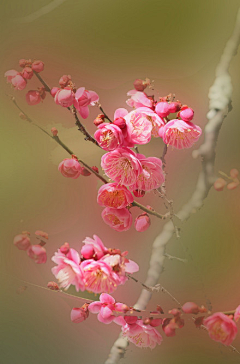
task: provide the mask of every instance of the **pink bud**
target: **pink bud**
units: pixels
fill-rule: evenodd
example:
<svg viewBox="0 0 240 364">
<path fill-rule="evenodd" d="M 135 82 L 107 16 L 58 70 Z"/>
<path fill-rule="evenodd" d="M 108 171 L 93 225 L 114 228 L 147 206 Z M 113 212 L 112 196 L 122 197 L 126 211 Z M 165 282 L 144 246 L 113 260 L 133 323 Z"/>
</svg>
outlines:
<svg viewBox="0 0 240 364">
<path fill-rule="evenodd" d="M 35 235 L 38 237 L 43 238 L 48 240 L 48 233 L 38 230 L 36 232 L 35 230 Z"/>
<path fill-rule="evenodd" d="M 166 117 L 168 116 L 170 112 L 169 105 L 167 102 L 160 102 L 156 104 L 155 112 L 161 117 Z"/>
<path fill-rule="evenodd" d="M 94 166 L 92 166 L 92 169 L 97 173 L 99 173 L 99 171 L 98 167 Z"/>
<path fill-rule="evenodd" d="M 228 190 L 232 190 L 238 187 L 239 183 L 240 182 L 232 182 L 228 184 L 227 187 Z"/>
<path fill-rule="evenodd" d="M 194 113 L 193 109 L 189 108 L 190 107 L 183 106 L 181 109 L 180 113 L 179 114 L 183 121 L 189 122 L 190 121 L 193 119 Z"/>
<path fill-rule="evenodd" d="M 133 193 L 135 197 L 144 197 L 145 193 L 145 191 L 141 190 L 134 190 Z"/>
<path fill-rule="evenodd" d="M 57 136 L 58 135 L 58 131 L 54 126 L 51 130 L 51 132 L 53 136 Z"/>
<path fill-rule="evenodd" d="M 233 178 L 237 178 L 238 174 L 239 176 L 239 171 L 236 169 L 231 169 L 230 172 L 230 176 Z"/>
<path fill-rule="evenodd" d="M 22 74 L 22 76 L 26 79 L 31 79 L 33 76 L 33 72 L 31 68 L 32 67 L 28 67 L 28 66 L 24 68 L 21 74 Z"/>
<path fill-rule="evenodd" d="M 171 324 L 171 320 L 170 318 L 167 318 L 163 319 L 163 321 L 162 328 L 164 332 L 167 335 L 165 336 L 171 337 L 176 335 L 175 328 Z"/>
<path fill-rule="evenodd" d="M 36 72 L 38 73 L 44 70 L 44 63 L 42 61 L 38 60 L 37 60 L 33 62 L 32 65 L 32 69 Z"/>
<path fill-rule="evenodd" d="M 171 102 L 169 105 L 169 107 L 170 113 L 174 113 L 178 112 L 181 108 L 181 103 L 177 102 Z"/>
<path fill-rule="evenodd" d="M 65 254 L 65 255 L 69 252 L 70 248 L 69 243 L 67 242 L 65 242 L 60 248 L 61 253 Z"/>
<path fill-rule="evenodd" d="M 56 93 L 61 89 L 57 87 L 53 87 L 51 90 L 51 92 L 50 92 L 53 97 L 55 97 Z"/>
<path fill-rule="evenodd" d="M 80 174 L 84 176 L 90 176 L 91 174 L 87 169 L 83 167 Z"/>
<path fill-rule="evenodd" d="M 26 66 L 28 61 L 25 59 L 20 59 L 19 62 L 19 66 L 23 68 Z"/>
<path fill-rule="evenodd" d="M 81 250 L 81 252 L 82 256 L 86 259 L 90 259 L 93 258 L 95 251 L 94 252 L 94 248 L 91 244 L 87 244 L 83 246 Z"/>
<path fill-rule="evenodd" d="M 59 287 L 57 283 L 53 281 L 49 281 L 51 282 L 48 282 L 47 287 L 51 290 L 55 291 L 59 291 Z"/>
<path fill-rule="evenodd" d="M 140 215 L 135 219 L 135 228 L 138 232 L 142 232 L 148 229 L 151 223 L 150 219 L 148 214 L 145 213 Z"/>
<path fill-rule="evenodd" d="M 104 124 L 104 120 L 105 116 L 104 114 L 99 114 L 95 120 L 94 121 L 95 126 L 98 126 L 102 124 L 103 122 Z"/>
<path fill-rule="evenodd" d="M 27 252 L 30 258 L 34 260 L 36 264 L 42 264 L 46 263 L 47 259 L 46 251 L 45 248 L 40 245 L 34 245 L 30 246 Z"/>
<path fill-rule="evenodd" d="M 147 86 L 146 82 L 144 82 L 144 81 L 140 79 L 136 79 L 134 82 L 134 88 L 138 91 L 144 91 L 144 90 Z"/>
<path fill-rule="evenodd" d="M 121 129 L 124 129 L 126 126 L 126 122 L 124 118 L 122 117 L 118 117 L 120 118 L 116 118 L 113 123 L 113 124 L 117 126 Z"/>
<path fill-rule="evenodd" d="M 73 308 L 71 312 L 71 321 L 74 323 L 79 323 L 87 319 L 89 315 L 89 312 L 87 307 L 88 305 L 86 304 L 79 308 Z"/>
<path fill-rule="evenodd" d="M 136 323 L 137 319 L 138 320 L 137 316 L 124 316 L 124 320 L 125 320 L 127 324 L 132 324 Z"/>
<path fill-rule="evenodd" d="M 27 250 L 31 244 L 30 241 L 28 234 L 22 234 L 24 233 L 20 234 L 16 236 L 15 237 L 13 241 L 14 245 L 20 250 Z"/>
<path fill-rule="evenodd" d="M 171 310 L 169 310 L 169 314 L 172 314 L 174 316 L 179 316 L 181 313 L 181 311 L 175 308 Z"/>
<path fill-rule="evenodd" d="M 36 105 L 40 103 L 41 101 L 41 97 L 39 91 L 35 90 L 31 90 L 27 92 L 26 96 L 26 100 L 29 105 Z"/>
<path fill-rule="evenodd" d="M 198 314 L 199 312 L 199 308 L 197 304 L 193 302 L 186 302 L 182 307 L 183 312 L 189 314 Z"/>
<path fill-rule="evenodd" d="M 160 318 L 156 319 L 151 319 L 150 324 L 152 327 L 156 327 L 162 324 L 163 320 Z"/>
<path fill-rule="evenodd" d="M 226 184 L 226 181 L 222 178 L 218 178 L 214 183 L 214 189 L 217 191 L 222 191 L 224 188 Z"/>
<path fill-rule="evenodd" d="M 59 82 L 59 85 L 64 88 L 65 87 L 68 85 L 69 81 L 71 81 L 71 76 L 69 75 L 64 75 L 60 78 Z"/>
</svg>

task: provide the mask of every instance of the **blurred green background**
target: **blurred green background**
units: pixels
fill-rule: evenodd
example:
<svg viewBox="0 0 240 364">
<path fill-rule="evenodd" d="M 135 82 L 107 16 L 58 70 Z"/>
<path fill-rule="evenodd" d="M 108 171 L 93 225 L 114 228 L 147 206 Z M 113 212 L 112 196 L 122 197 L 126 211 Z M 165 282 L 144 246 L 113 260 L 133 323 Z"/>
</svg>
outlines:
<svg viewBox="0 0 240 364">
<path fill-rule="evenodd" d="M 21 120 L 7 95 L 14 95 L 23 109 L 37 122 L 49 131 L 54 126 L 59 129 L 61 138 L 78 156 L 89 164 L 100 166 L 101 152 L 93 145 L 84 141 L 83 136 L 77 131 L 70 113 L 55 104 L 49 94 L 41 105 L 28 106 L 25 101 L 25 91 L 39 87 L 39 82 L 33 78 L 22 92 L 13 90 L 2 77 L 1 98 L 1 229 L 2 233 L 1 244 L 1 341 L 0 362 L 10 364 L 54 363 L 89 364 L 104 363 L 119 332 L 118 325 L 102 325 L 94 314 L 82 324 L 71 324 L 70 313 L 72 307 L 81 305 L 77 299 L 70 299 L 53 292 L 29 286 L 23 294 L 17 294 L 18 287 L 25 285 L 21 279 L 45 287 L 48 281 L 53 280 L 51 256 L 66 240 L 76 249 L 80 249 L 81 242 L 86 236 L 99 235 L 106 246 L 129 250 L 129 256 L 141 266 L 136 278 L 145 281 L 153 240 L 162 229 L 163 223 L 153 218 L 150 230 L 138 234 L 133 228 L 127 232 L 117 233 L 102 222 L 101 215 L 102 208 L 96 204 L 97 189 L 100 185 L 93 176 L 72 180 L 63 178 L 56 168 L 62 159 L 68 157 L 64 151 L 36 128 Z M 22 58 L 42 59 L 46 64 L 42 75 L 49 85 L 57 87 L 59 78 L 64 74 L 70 74 L 78 87 L 83 86 L 99 93 L 104 110 L 112 117 L 116 107 L 125 107 L 126 93 L 131 89 L 134 79 L 148 77 L 155 80 L 155 96 L 163 96 L 171 92 L 195 110 L 195 123 L 204 128 L 208 106 L 208 91 L 214 80 L 215 70 L 223 49 L 232 31 L 240 1 L 204 0 L 142 1 L 126 0 L 61 0 L 56 8 L 36 19 L 28 16 L 51 2 L 47 0 L 32 1 L 2 0 L 1 5 L 0 39 L 1 53 L 1 74 L 10 69 L 19 69 L 18 60 Z M 180 241 L 173 237 L 166 250 L 169 254 L 188 259 L 187 265 L 177 261 L 167 261 L 160 282 L 182 302 L 191 301 L 203 304 L 209 299 L 215 311 L 231 310 L 240 304 L 239 283 L 240 233 L 239 214 L 240 190 L 218 192 L 212 190 L 200 211 L 183 224 Z M 152 351 L 140 349 L 131 344 L 122 363 L 130 364 L 157 363 L 171 364 L 234 363 L 240 362 L 239 355 L 209 339 L 206 332 L 195 329 L 189 318 L 184 329 L 178 331 L 175 338 L 164 338 L 163 344 Z M 239 168 L 240 53 L 232 61 L 230 69 L 233 85 L 233 109 L 226 119 L 218 139 L 216 169 L 228 173 L 231 168 Z M 167 195 L 174 200 L 175 212 L 191 196 L 202 163 L 191 158 L 191 150 L 169 151 L 167 157 Z M 25 229 L 33 233 L 38 229 L 48 231 L 50 238 L 47 246 L 48 260 L 45 265 L 37 265 L 12 245 L 13 237 Z M 132 281 L 115 291 L 114 297 L 132 306 L 137 299 L 142 288 Z M 148 307 L 153 310 L 159 303 L 166 311 L 175 305 L 166 295 L 156 293 Z M 161 156 L 163 145 L 157 138 L 151 144 L 141 147 L 141 151 L 147 155 Z M 141 202 L 154 206 L 158 211 L 166 212 L 162 200 L 149 193 Z M 98 113 L 97 108 L 91 108 L 91 113 L 85 124 L 92 134 L 96 130 L 92 122 Z M 240 334 L 233 343 L 240 351 Z M 133 210 L 134 218 L 138 214 Z"/>
</svg>

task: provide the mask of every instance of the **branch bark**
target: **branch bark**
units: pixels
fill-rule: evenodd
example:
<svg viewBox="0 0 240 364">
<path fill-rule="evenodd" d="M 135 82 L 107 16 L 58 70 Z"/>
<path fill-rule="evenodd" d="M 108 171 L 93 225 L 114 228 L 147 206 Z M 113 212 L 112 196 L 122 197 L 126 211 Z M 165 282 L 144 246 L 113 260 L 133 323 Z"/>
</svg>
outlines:
<svg viewBox="0 0 240 364">
<path fill-rule="evenodd" d="M 198 150 L 193 151 L 193 157 L 202 156 L 202 170 L 199 175 L 196 187 L 190 199 L 176 215 L 179 218 L 183 221 L 188 219 L 193 211 L 202 207 L 204 200 L 207 196 L 216 178 L 214 172 L 215 150 L 219 133 L 223 122 L 228 113 L 231 109 L 231 103 L 232 89 L 231 78 L 228 72 L 231 60 L 237 52 L 240 40 L 240 8 L 237 15 L 235 27 L 231 36 L 226 45 L 216 70 L 216 78 L 212 86 L 209 91 L 209 111 L 207 115 L 208 121 L 204 129 L 205 138 L 203 143 Z M 150 286 L 155 286 L 158 282 L 163 269 L 164 260 L 166 256 L 165 249 L 167 244 L 173 236 L 175 230 L 171 221 L 164 224 L 162 232 L 157 236 L 153 243 L 150 264 L 145 285 Z M 109 357 L 104 364 L 117 364 L 126 351 L 128 343 L 126 338 L 122 338 L 121 333 L 118 340 L 117 339 L 110 351 Z M 134 308 L 141 310 L 145 309 L 153 293 L 143 289 L 138 300 L 134 306 Z"/>
</svg>

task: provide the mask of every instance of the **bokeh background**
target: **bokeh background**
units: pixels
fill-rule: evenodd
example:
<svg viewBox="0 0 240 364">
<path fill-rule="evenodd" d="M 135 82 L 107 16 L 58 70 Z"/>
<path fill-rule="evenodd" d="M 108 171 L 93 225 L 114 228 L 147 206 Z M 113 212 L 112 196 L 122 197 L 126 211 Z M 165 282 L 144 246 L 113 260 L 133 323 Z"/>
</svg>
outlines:
<svg viewBox="0 0 240 364">
<path fill-rule="evenodd" d="M 106 246 L 129 250 L 129 256 L 141 266 L 136 278 L 145 281 L 153 241 L 162 228 L 163 222 L 153 218 L 151 228 L 146 232 L 138 233 L 132 229 L 119 234 L 103 223 L 101 216 L 102 208 L 96 204 L 96 194 L 100 184 L 93 176 L 72 180 L 64 178 L 57 170 L 58 163 L 68 155 L 44 134 L 18 117 L 18 113 L 7 95 L 14 95 L 22 108 L 40 125 L 48 130 L 54 126 L 58 128 L 62 139 L 78 156 L 89 164 L 100 166 L 101 150 L 85 141 L 74 125 L 74 120 L 68 111 L 56 105 L 48 94 L 42 105 L 28 106 L 25 101 L 26 90 L 37 88 L 40 82 L 33 78 L 24 91 L 14 91 L 2 77 L 1 98 L 1 191 L 1 289 L 0 312 L 1 319 L 0 362 L 10 364 L 54 363 L 89 364 L 104 363 L 111 347 L 119 333 L 118 325 L 102 325 L 95 315 L 79 325 L 70 322 L 70 309 L 82 304 L 80 300 L 28 285 L 22 281 L 28 281 L 43 287 L 53 278 L 51 257 L 58 247 L 67 241 L 76 249 L 80 249 L 82 240 L 87 236 L 99 235 Z M 206 0 L 140 1 L 128 0 L 61 0 L 56 8 L 35 19 L 30 15 L 51 1 L 2 0 L 0 20 L 1 74 L 10 69 L 18 69 L 19 58 L 42 59 L 46 64 L 42 75 L 49 85 L 57 87 L 59 78 L 64 74 L 70 74 L 78 87 L 83 86 L 98 93 L 105 111 L 112 117 L 116 107 L 125 107 L 126 93 L 131 89 L 134 79 L 148 77 L 155 80 L 155 96 L 163 96 L 171 92 L 195 110 L 195 123 L 204 128 L 208 106 L 208 91 L 214 80 L 216 66 L 233 28 L 240 1 Z M 240 190 L 219 192 L 211 190 L 203 208 L 181 226 L 181 239 L 173 238 L 166 248 L 168 253 L 188 260 L 187 264 L 174 260 L 166 260 L 160 283 L 182 302 L 191 301 L 203 304 L 210 300 L 214 311 L 231 310 L 240 304 L 239 282 L 240 270 L 240 235 L 239 214 Z M 185 328 L 177 332 L 176 338 L 164 338 L 163 344 L 152 351 L 140 349 L 131 344 L 122 363 L 130 364 L 157 363 L 171 364 L 240 363 L 239 355 L 211 340 L 203 330 L 196 330 L 189 318 Z M 240 53 L 232 61 L 230 69 L 233 85 L 233 109 L 224 122 L 217 144 L 216 172 L 221 170 L 227 173 L 233 168 L 239 168 L 240 58 Z M 202 161 L 192 159 L 191 150 L 171 151 L 167 155 L 167 195 L 174 200 L 175 212 L 192 195 Z M 13 237 L 24 230 L 30 231 L 34 243 L 34 232 L 39 229 L 47 231 L 50 237 L 47 246 L 48 260 L 45 265 L 37 265 L 12 245 Z M 130 281 L 113 293 L 116 299 L 134 305 L 142 288 Z M 157 293 L 149 304 L 149 309 L 154 309 L 158 303 L 167 311 L 175 305 L 164 293 Z M 163 144 L 157 139 L 140 149 L 148 156 L 161 156 Z M 159 211 L 165 212 L 163 201 L 153 193 L 145 196 L 142 202 L 151 205 Z M 95 130 L 93 120 L 99 112 L 96 108 L 91 108 L 91 113 L 85 124 L 92 134 Z M 233 343 L 240 351 L 240 334 Z M 21 286 L 27 286 L 25 292 L 18 294 Z M 133 209 L 134 218 L 139 213 Z"/>
</svg>

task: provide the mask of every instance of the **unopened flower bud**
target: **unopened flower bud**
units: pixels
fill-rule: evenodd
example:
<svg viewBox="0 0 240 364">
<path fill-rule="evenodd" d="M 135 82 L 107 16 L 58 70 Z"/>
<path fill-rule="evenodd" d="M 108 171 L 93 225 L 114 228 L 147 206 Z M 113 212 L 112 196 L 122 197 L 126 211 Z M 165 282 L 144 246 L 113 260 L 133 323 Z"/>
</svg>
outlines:
<svg viewBox="0 0 240 364">
<path fill-rule="evenodd" d="M 60 90 L 58 87 L 53 87 L 50 92 L 53 97 L 55 97 L 56 93 Z"/>
<path fill-rule="evenodd" d="M 164 312 L 161 306 L 159 305 L 157 305 L 157 311 L 161 313 L 162 314 L 164 314 Z"/>
<path fill-rule="evenodd" d="M 224 188 L 226 184 L 226 181 L 222 178 L 218 178 L 214 183 L 214 189 L 217 191 L 222 191 Z"/>
<path fill-rule="evenodd" d="M 54 126 L 51 130 L 51 132 L 53 136 L 57 136 L 58 135 L 58 131 Z"/>
<path fill-rule="evenodd" d="M 59 287 L 57 283 L 53 281 L 49 281 L 51 282 L 48 282 L 47 287 L 48 288 L 51 290 L 55 291 L 59 291 Z"/>
<path fill-rule="evenodd" d="M 236 169 L 231 169 L 230 172 L 230 176 L 233 178 L 237 178 L 238 174 L 239 176 L 239 171 Z"/>
<path fill-rule="evenodd" d="M 180 113 L 179 111 L 179 116 L 181 117 L 183 121 L 189 122 L 193 119 L 194 115 L 194 113 L 193 109 L 190 108 L 186 106 L 183 106 L 181 109 Z"/>
<path fill-rule="evenodd" d="M 19 62 L 19 66 L 23 68 L 26 66 L 27 62 L 27 60 L 25 59 L 20 59 Z"/>
<path fill-rule="evenodd" d="M 33 62 L 32 65 L 32 69 L 36 72 L 38 73 L 44 70 L 44 63 L 42 61 L 38 60 L 37 60 Z"/>
<path fill-rule="evenodd" d="M 26 100 L 29 106 L 30 105 L 36 105 L 40 103 L 41 101 L 41 97 L 39 91 L 35 90 L 31 90 L 27 92 L 26 96 Z"/>
<path fill-rule="evenodd" d="M 138 232 L 142 232 L 148 229 L 151 223 L 150 219 L 148 214 L 145 213 L 138 216 L 135 221 L 135 228 Z"/>
<path fill-rule="evenodd" d="M 23 234 L 20 234 L 16 236 L 15 237 L 13 241 L 14 245 L 20 250 L 26 250 L 30 247 L 31 243 L 30 242 L 29 235 L 27 234 L 21 233 Z"/>
<path fill-rule="evenodd" d="M 146 318 L 146 320 L 145 318 L 143 322 L 144 324 L 145 325 L 149 325 L 151 321 L 151 319 L 150 318 Z"/>
<path fill-rule="evenodd" d="M 70 80 L 71 82 L 71 76 L 69 75 L 64 75 L 60 78 L 59 83 L 59 85 L 64 88 L 65 87 L 67 87 L 69 82 Z"/>
<path fill-rule="evenodd" d="M 150 320 L 150 324 L 152 327 L 156 327 L 162 324 L 163 320 L 160 318 L 155 318 L 157 319 L 152 319 Z"/>
<path fill-rule="evenodd" d="M 94 166 L 92 166 L 92 169 L 97 173 L 99 173 L 98 167 Z"/>
<path fill-rule="evenodd" d="M 199 312 L 199 308 L 197 304 L 193 302 L 186 302 L 182 307 L 183 312 L 189 314 L 198 314 Z"/>
<path fill-rule="evenodd" d="M 65 254 L 65 255 L 69 252 L 70 248 L 69 243 L 67 242 L 65 242 L 60 248 L 61 253 Z"/>
<path fill-rule="evenodd" d="M 83 258 L 88 259 L 94 258 L 93 257 L 95 252 L 93 246 L 89 244 L 87 244 L 83 246 L 81 250 L 81 255 L 82 253 Z"/>
<path fill-rule="evenodd" d="M 170 113 L 174 113 L 178 112 L 181 108 L 181 103 L 177 102 L 171 102 L 169 105 L 169 107 Z"/>
<path fill-rule="evenodd" d="M 87 309 L 88 304 L 87 306 L 86 304 L 79 308 L 73 308 L 71 312 L 71 321 L 74 323 L 78 323 L 82 322 L 88 318 L 89 314 L 88 307 Z"/>
<path fill-rule="evenodd" d="M 105 115 L 103 114 L 99 114 L 95 120 L 94 121 L 95 126 L 98 126 L 104 122 Z"/>
<path fill-rule="evenodd" d="M 228 190 L 232 190 L 238 187 L 239 183 L 240 182 L 232 182 L 228 184 L 227 187 Z"/>
<path fill-rule="evenodd" d="M 150 85 L 150 81 L 151 80 L 147 79 L 144 81 L 140 79 L 136 79 L 134 82 L 134 88 L 138 91 L 144 91 L 145 88 Z"/>
<path fill-rule="evenodd" d="M 84 176 L 90 176 L 91 174 L 87 169 L 83 167 L 80 174 Z"/>
<path fill-rule="evenodd" d="M 124 118 L 120 117 L 118 118 L 116 118 L 113 123 L 113 124 L 117 126 L 121 129 L 124 129 L 126 126 L 126 122 Z"/>
<path fill-rule="evenodd" d="M 145 193 L 145 191 L 141 190 L 134 190 L 133 193 L 135 197 L 144 197 Z"/>
<path fill-rule="evenodd" d="M 22 76 L 26 79 L 31 79 L 33 76 L 33 72 L 31 68 L 32 67 L 27 67 L 29 66 L 25 67 L 24 68 L 21 74 L 22 74 Z"/>
<path fill-rule="evenodd" d="M 169 115 L 170 111 L 169 105 L 168 102 L 160 102 L 156 104 L 155 111 L 160 117 L 167 117 Z"/>
</svg>

